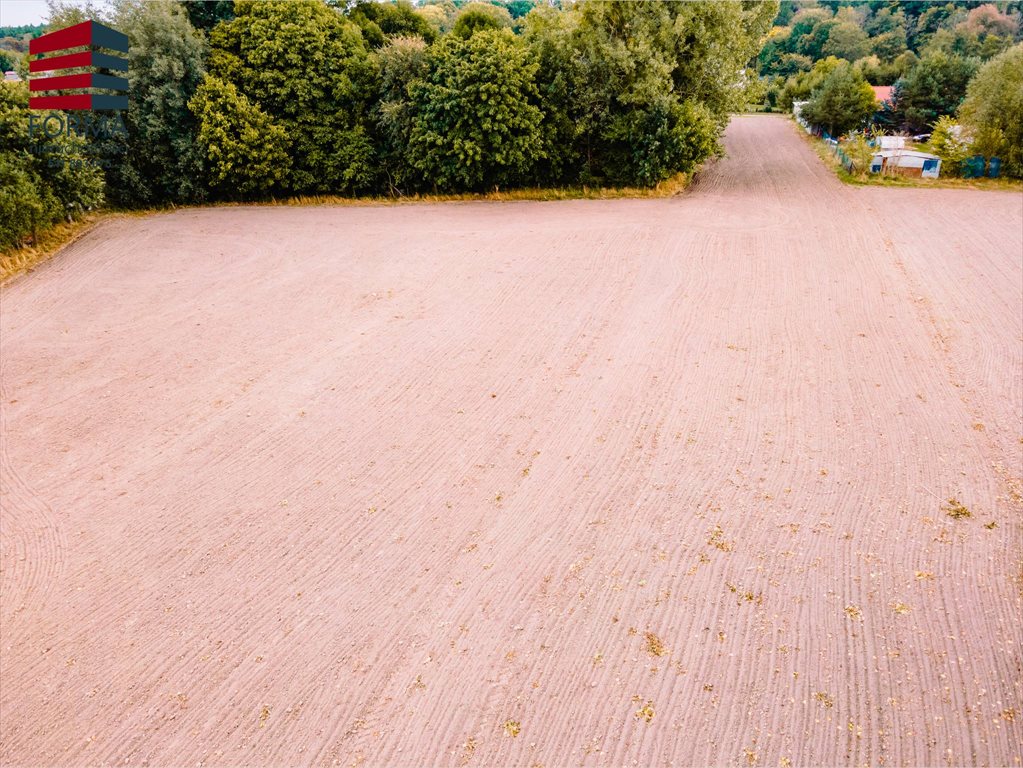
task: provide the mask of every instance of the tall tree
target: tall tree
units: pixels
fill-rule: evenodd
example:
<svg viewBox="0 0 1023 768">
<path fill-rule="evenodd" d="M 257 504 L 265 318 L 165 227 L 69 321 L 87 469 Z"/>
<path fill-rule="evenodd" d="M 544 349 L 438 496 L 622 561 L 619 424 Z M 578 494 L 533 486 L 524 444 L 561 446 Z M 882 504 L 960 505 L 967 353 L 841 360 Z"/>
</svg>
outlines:
<svg viewBox="0 0 1023 768">
<path fill-rule="evenodd" d="M 412 84 L 422 82 L 429 73 L 430 65 L 427 46 L 424 40 L 418 37 L 398 37 L 389 41 L 378 53 L 380 72 L 380 100 L 376 108 L 376 119 L 380 137 L 380 154 L 389 191 L 403 191 L 415 182 L 416 175 L 407 158 L 415 115 L 411 92 Z"/>
<path fill-rule="evenodd" d="M 384 45 L 387 40 L 397 37 L 419 37 L 431 43 L 436 38 L 436 30 L 423 15 L 419 14 L 409 0 L 397 0 L 393 2 L 377 2 L 373 0 L 361 0 L 348 11 L 348 17 L 359 26 L 366 41 L 371 48 L 378 48 Z"/>
<path fill-rule="evenodd" d="M 195 142 L 196 122 L 187 105 L 204 74 L 205 44 L 191 25 L 184 9 L 175 0 L 121 0 L 115 7 L 114 26 L 129 36 L 128 73 L 130 97 L 126 120 L 129 135 L 127 144 L 109 173 L 108 195 L 113 202 L 127 207 L 202 200 L 206 196 L 202 181 L 202 156 Z"/>
<path fill-rule="evenodd" d="M 537 67 L 524 44 L 507 30 L 481 30 L 465 39 L 456 35 L 445 36 L 430 52 L 430 71 L 427 79 L 413 83 L 411 91 L 415 112 L 409 146 L 408 160 L 422 175 L 424 182 L 436 184 L 439 189 L 485 189 L 519 183 L 530 174 L 533 165 L 540 157 L 540 127 L 542 113 L 535 103 L 537 95 L 534 79 Z"/>
<path fill-rule="evenodd" d="M 290 2 L 261 2 L 257 0 L 235 0 L 236 18 L 219 24 L 210 32 L 210 72 L 220 79 L 235 85 L 238 91 L 289 134 L 291 166 L 288 183 L 290 191 L 297 194 L 346 193 L 369 190 L 378 170 L 368 127 L 377 74 L 375 60 L 369 56 L 358 27 L 339 12 L 316 0 L 294 0 Z"/>
<path fill-rule="evenodd" d="M 868 35 L 856 24 L 849 22 L 839 22 L 830 28 L 828 38 L 821 49 L 824 56 L 833 56 L 852 62 L 867 55 L 870 49 Z"/>
<path fill-rule="evenodd" d="M 220 22 L 229 20 L 234 17 L 234 0 L 181 0 L 191 23 L 197 29 L 207 33 Z"/>
<path fill-rule="evenodd" d="M 965 96 L 968 83 L 978 68 L 978 61 L 953 54 L 933 52 L 923 58 L 903 77 L 897 81 L 895 95 L 895 118 L 910 132 L 917 133 L 928 131 L 941 115 L 954 115 Z"/>
<path fill-rule="evenodd" d="M 858 70 L 846 61 L 839 61 L 832 71 L 826 76 L 820 86 L 813 92 L 809 101 L 802 110 L 802 115 L 811 123 L 827 129 L 831 135 L 837 136 L 862 125 L 876 110 L 877 104 L 872 90 Z"/>
<path fill-rule="evenodd" d="M 1023 42 L 987 62 L 977 73 L 968 86 L 966 98 L 961 107 L 960 114 L 962 122 L 972 130 L 979 150 L 985 154 L 1002 158 L 1006 174 L 1023 179 Z"/>
</svg>

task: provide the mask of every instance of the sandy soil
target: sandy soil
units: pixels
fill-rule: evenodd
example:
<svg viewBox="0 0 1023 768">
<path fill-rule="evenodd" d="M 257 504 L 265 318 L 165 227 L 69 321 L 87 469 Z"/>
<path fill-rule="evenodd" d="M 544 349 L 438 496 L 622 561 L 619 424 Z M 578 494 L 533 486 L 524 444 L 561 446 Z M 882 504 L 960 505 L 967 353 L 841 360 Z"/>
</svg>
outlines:
<svg viewBox="0 0 1023 768">
<path fill-rule="evenodd" d="M 1015 193 L 844 187 L 830 174 L 785 119 L 737 118 L 727 132 L 728 153 L 683 197 L 669 200 L 192 210 L 106 224 L 2 292 L 2 646 L 0 652 L 0 760 L 10 764 L 619 766 L 626 765 L 1019 765 L 1023 735 L 1020 476 L 1023 424 L 1023 202 Z M 955 496 L 973 515 L 955 520 L 941 506 Z"/>
</svg>

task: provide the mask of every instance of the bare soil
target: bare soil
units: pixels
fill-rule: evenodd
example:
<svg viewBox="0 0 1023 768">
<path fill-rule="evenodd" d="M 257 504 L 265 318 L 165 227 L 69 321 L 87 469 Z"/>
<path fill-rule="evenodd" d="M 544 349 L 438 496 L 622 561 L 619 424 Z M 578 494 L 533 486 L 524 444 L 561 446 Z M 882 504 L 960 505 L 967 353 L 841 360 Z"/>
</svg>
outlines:
<svg viewBox="0 0 1023 768">
<path fill-rule="evenodd" d="M 1023 420 L 1023 196 L 1011 192 L 843 187 L 783 118 L 737 117 L 725 137 L 729 156 L 711 167 L 688 194 L 673 199 L 190 210 L 106 223 L 0 293 L 2 424 L 0 547 L 0 761 L 5 765 L 760 765 L 1019 765 L 1023 738 L 1021 484 Z"/>
</svg>

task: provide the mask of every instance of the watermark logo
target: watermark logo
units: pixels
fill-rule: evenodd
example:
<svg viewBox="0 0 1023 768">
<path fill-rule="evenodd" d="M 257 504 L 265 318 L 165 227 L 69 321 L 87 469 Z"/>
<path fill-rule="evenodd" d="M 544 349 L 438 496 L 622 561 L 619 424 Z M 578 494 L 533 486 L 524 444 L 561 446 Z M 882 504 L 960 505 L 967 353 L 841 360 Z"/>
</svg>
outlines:
<svg viewBox="0 0 1023 768">
<path fill-rule="evenodd" d="M 106 74 L 97 70 L 127 73 L 128 63 L 126 58 L 102 52 L 100 48 L 124 54 L 128 53 L 128 38 L 125 34 L 93 21 L 87 21 L 31 39 L 29 46 L 30 95 L 29 104 L 30 109 L 81 110 L 123 110 L 128 108 L 128 79 L 123 76 Z M 63 70 L 72 70 L 71 73 L 59 74 Z M 85 47 L 83 51 L 68 51 Z"/>
</svg>

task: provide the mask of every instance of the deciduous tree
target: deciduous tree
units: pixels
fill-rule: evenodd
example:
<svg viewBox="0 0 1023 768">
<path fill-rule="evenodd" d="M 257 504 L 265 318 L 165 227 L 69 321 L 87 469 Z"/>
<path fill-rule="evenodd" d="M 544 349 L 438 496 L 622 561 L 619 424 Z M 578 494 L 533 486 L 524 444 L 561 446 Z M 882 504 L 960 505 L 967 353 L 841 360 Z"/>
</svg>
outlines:
<svg viewBox="0 0 1023 768">
<path fill-rule="evenodd" d="M 129 36 L 129 108 L 126 114 L 127 144 L 119 137 L 106 142 L 106 148 L 117 161 L 109 173 L 109 196 L 114 203 L 127 206 L 145 206 L 170 202 L 192 202 L 205 198 L 201 153 L 195 142 L 196 122 L 187 106 L 204 74 L 205 43 L 191 25 L 184 9 L 174 0 L 122 0 L 116 5 L 114 26 Z"/>
<path fill-rule="evenodd" d="M 523 43 L 506 30 L 480 30 L 466 39 L 456 35 L 445 36 L 429 53 L 429 76 L 411 84 L 411 95 L 415 112 L 409 146 L 409 161 L 420 173 L 425 184 L 433 183 L 440 189 L 484 189 L 511 184 L 526 178 L 541 154 L 540 129 L 542 113 L 536 105 L 537 93 L 534 78 L 537 66 Z"/>
<path fill-rule="evenodd" d="M 232 84 L 208 74 L 189 103 L 199 125 L 197 140 L 205 153 L 209 179 L 216 191 L 229 198 L 261 196 L 286 187 L 289 162 L 287 134 Z"/>
<path fill-rule="evenodd" d="M 877 104 L 872 90 L 859 71 L 846 61 L 839 61 L 835 67 L 825 78 L 819 87 L 813 92 L 809 101 L 803 108 L 802 114 L 811 123 L 827 129 L 831 135 L 837 136 L 862 125 L 876 110 Z"/>
<path fill-rule="evenodd" d="M 376 88 L 376 60 L 369 56 L 358 27 L 338 11 L 316 0 L 294 0 L 290 2 L 260 2 L 256 0 L 235 0 L 236 17 L 213 28 L 210 35 L 210 72 L 221 80 L 232 83 L 249 101 L 289 134 L 290 171 L 287 190 L 296 194 L 348 193 L 368 190 L 378 166 L 367 126 Z"/>
<path fill-rule="evenodd" d="M 973 133 L 977 142 L 977 149 L 986 155 L 1002 157 L 1004 173 L 1018 178 L 1023 177 L 1023 42 L 996 57 L 984 65 L 969 84 L 966 98 L 960 110 L 961 120 Z"/>
<path fill-rule="evenodd" d="M 965 58 L 956 54 L 930 53 L 897 82 L 897 94 L 895 102 L 895 117 L 909 132 L 918 133 L 926 131 L 943 115 L 954 115 L 966 94 L 967 85 L 978 67 L 978 60 Z"/>
</svg>

